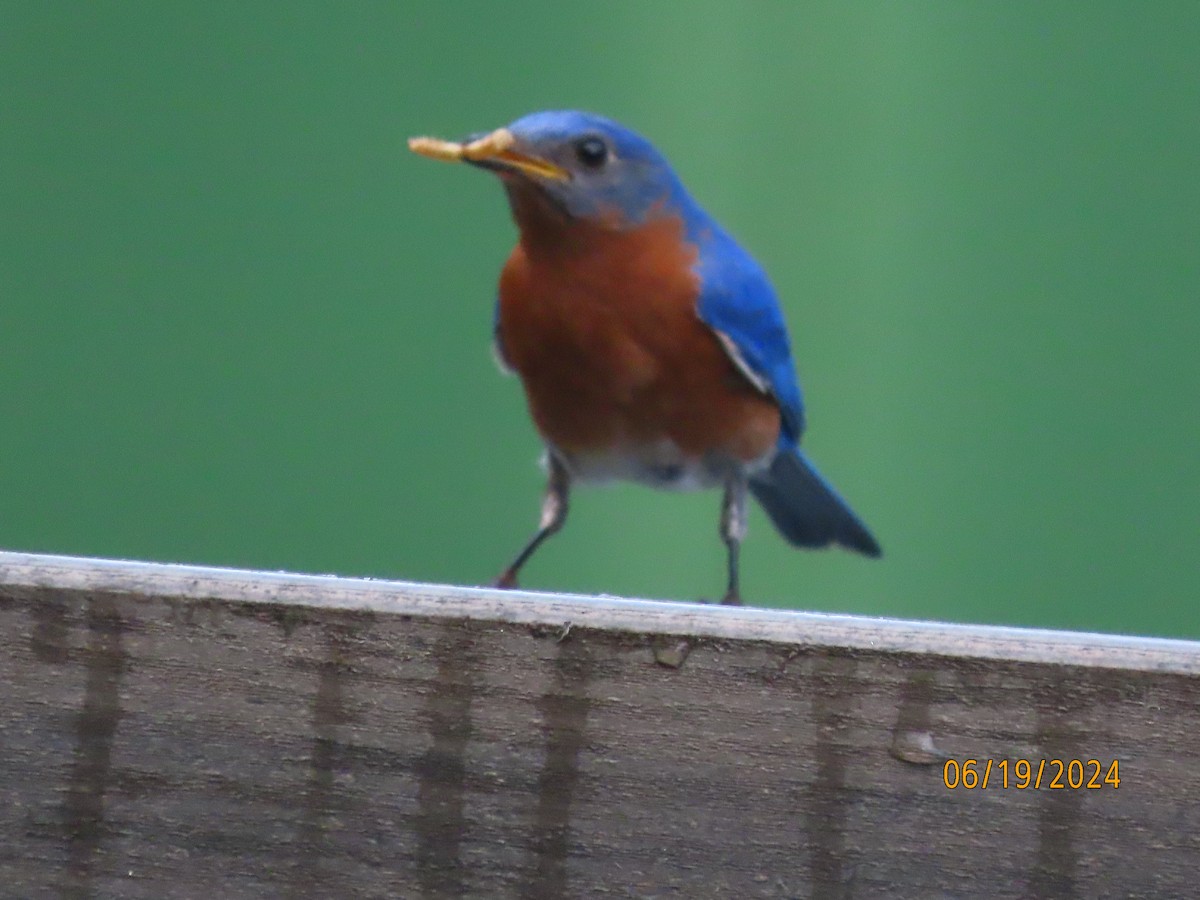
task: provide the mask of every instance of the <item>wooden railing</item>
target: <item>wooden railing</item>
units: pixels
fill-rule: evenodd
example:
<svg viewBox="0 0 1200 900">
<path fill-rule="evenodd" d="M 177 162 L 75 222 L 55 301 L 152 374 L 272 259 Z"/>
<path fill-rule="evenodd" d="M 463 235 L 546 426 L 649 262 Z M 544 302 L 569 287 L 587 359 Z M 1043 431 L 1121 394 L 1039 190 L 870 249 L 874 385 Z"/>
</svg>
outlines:
<svg viewBox="0 0 1200 900">
<path fill-rule="evenodd" d="M 263 897 L 994 897 L 1195 896 L 1200 879 L 1200 644 L 1183 641 L 929 623 L 7 553 L 0 553 L 0 602 L 3 678 L 0 893 L 7 896 Z"/>
</svg>

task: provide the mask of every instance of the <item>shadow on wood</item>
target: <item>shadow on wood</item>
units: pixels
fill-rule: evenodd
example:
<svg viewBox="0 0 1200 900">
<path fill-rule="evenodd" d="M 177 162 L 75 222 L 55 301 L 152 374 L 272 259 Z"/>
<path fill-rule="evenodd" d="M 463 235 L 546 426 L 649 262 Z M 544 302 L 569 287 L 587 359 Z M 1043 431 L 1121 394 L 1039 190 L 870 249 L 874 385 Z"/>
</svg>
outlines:
<svg viewBox="0 0 1200 900">
<path fill-rule="evenodd" d="M 1200 643 L 867 619 L 0 553 L 0 606 L 4 684 L 0 880 L 18 896 L 413 897 L 1058 897 L 1190 895 L 1200 874 L 1200 777 L 1194 736 L 1200 729 Z M 1120 784 L 1089 788 L 1017 788 L 1013 764 L 1020 759 L 1100 760 L 1105 772 L 1118 759 Z M 957 763 L 994 760 L 988 788 L 946 787 L 942 762 Z M 691 651 L 678 669 L 655 664 L 654 650 L 685 639 Z M 998 784 L 1006 760 L 1010 787 Z"/>
</svg>

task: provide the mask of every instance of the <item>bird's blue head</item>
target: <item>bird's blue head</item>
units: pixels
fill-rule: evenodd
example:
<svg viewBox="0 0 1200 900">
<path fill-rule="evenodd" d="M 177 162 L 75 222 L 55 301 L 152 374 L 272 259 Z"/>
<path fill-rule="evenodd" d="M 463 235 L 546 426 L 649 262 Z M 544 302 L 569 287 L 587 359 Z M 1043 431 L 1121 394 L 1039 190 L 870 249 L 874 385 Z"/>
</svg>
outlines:
<svg viewBox="0 0 1200 900">
<path fill-rule="evenodd" d="M 499 174 L 508 189 L 515 209 L 531 194 L 547 202 L 548 207 L 571 219 L 586 220 L 618 228 L 637 226 L 660 212 L 690 217 L 694 205 L 666 159 L 643 137 L 606 117 L 575 111 L 544 111 L 530 114 L 493 133 L 473 136 L 465 160 Z"/>
</svg>

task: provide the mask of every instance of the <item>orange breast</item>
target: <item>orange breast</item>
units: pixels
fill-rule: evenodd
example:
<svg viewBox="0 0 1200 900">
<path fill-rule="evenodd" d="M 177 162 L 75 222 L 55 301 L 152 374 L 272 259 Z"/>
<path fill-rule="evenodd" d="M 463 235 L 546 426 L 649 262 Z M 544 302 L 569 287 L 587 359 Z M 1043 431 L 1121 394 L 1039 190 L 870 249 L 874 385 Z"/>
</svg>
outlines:
<svg viewBox="0 0 1200 900">
<path fill-rule="evenodd" d="M 757 459 L 774 447 L 781 422 L 776 404 L 752 387 L 727 357 L 714 334 L 696 317 L 698 279 L 691 270 L 696 256 L 677 217 L 661 217 L 635 230 L 618 231 L 587 223 L 572 223 L 543 233 L 522 228 L 522 239 L 505 265 L 500 281 L 499 330 L 505 358 L 522 378 L 534 422 L 545 439 L 567 454 L 584 454 L 671 444 L 690 460 L 716 456 L 745 461 Z"/>
</svg>

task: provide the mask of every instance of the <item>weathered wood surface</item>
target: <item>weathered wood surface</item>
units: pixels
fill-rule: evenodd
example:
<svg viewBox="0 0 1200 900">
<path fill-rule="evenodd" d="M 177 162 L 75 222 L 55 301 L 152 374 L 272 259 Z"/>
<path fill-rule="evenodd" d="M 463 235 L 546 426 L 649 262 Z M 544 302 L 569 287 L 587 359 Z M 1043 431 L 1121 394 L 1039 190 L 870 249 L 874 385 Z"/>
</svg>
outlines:
<svg viewBox="0 0 1200 900">
<path fill-rule="evenodd" d="M 1200 644 L 480 590 L 0 553 L 0 657 L 6 694 L 0 726 L 0 895 L 18 897 L 906 897 L 1195 897 L 1200 881 Z M 939 765 L 913 765 L 890 754 L 897 736 L 928 733 L 951 758 L 1120 759 L 1119 790 L 947 790 Z M 686 635 L 692 651 L 678 670 L 655 665 L 653 647 L 672 646 Z"/>
</svg>

